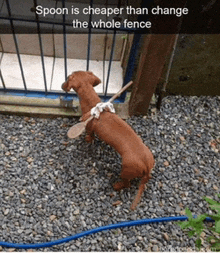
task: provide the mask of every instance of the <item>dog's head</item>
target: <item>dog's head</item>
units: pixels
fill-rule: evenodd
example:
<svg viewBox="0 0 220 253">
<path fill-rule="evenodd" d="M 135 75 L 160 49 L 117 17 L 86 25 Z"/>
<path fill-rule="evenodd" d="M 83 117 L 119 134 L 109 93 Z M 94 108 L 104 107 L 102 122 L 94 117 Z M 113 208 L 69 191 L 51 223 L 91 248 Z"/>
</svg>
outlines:
<svg viewBox="0 0 220 253">
<path fill-rule="evenodd" d="M 87 71 L 75 71 L 77 72 L 73 72 L 68 78 L 67 81 L 62 84 L 62 89 L 67 92 L 68 92 L 72 89 L 76 91 L 81 87 L 89 84 L 90 85 L 95 86 L 102 82 L 101 81 L 101 80 L 92 73 L 93 72 Z"/>
</svg>

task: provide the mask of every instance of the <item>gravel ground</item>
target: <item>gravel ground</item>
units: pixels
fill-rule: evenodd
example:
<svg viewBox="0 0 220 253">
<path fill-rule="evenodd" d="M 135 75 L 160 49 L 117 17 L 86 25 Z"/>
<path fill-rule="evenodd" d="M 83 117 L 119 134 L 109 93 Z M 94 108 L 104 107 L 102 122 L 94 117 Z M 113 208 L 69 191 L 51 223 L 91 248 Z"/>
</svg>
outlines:
<svg viewBox="0 0 220 253">
<path fill-rule="evenodd" d="M 112 148 L 96 138 L 93 145 L 85 143 L 83 136 L 74 140 L 67 139 L 66 133 L 70 127 L 79 120 L 63 118 L 47 119 L 0 115 L 0 227 L 0 241 L 7 241 L 19 243 L 36 243 L 50 241 L 68 236 L 97 227 L 128 220 L 159 217 L 184 215 L 184 211 L 187 206 L 194 214 L 200 214 L 208 211 L 208 207 L 202 198 L 208 196 L 218 200 L 216 193 L 220 193 L 220 97 L 186 97 L 176 96 L 164 98 L 161 112 L 157 112 L 152 108 L 148 117 L 131 117 L 127 121 L 150 148 L 155 156 L 156 165 L 140 203 L 134 212 L 129 209 L 138 187 L 138 180 L 134 180 L 131 188 L 116 193 L 111 185 L 119 179 L 121 164 L 121 158 Z M 174 223 L 164 223 L 125 228 L 102 232 L 51 248 L 38 249 L 37 251 L 181 251 L 194 250 L 194 239 L 189 239 L 185 233 Z M 207 245 L 201 250 L 208 250 Z M 9 251 L 6 247 L 0 250 Z"/>
</svg>

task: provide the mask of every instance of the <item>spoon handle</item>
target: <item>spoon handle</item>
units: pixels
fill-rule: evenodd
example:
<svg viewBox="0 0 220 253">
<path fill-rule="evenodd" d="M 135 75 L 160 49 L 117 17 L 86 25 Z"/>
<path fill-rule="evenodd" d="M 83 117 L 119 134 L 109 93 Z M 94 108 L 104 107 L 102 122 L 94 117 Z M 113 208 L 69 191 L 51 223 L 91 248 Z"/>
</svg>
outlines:
<svg viewBox="0 0 220 253">
<path fill-rule="evenodd" d="M 132 84 L 133 84 L 133 81 L 131 81 L 128 83 L 123 87 L 122 88 L 121 90 L 120 90 L 114 95 L 109 99 L 109 102 L 112 102 L 114 100 L 123 92 Z"/>
</svg>

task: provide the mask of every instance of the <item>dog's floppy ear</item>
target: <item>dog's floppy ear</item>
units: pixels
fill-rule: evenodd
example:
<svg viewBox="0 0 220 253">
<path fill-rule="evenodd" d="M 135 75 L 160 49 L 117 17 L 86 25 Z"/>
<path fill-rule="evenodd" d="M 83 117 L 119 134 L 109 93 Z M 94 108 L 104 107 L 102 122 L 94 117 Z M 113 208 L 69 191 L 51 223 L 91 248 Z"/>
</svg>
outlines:
<svg viewBox="0 0 220 253">
<path fill-rule="evenodd" d="M 92 84 L 94 87 L 101 83 L 101 81 L 98 77 L 93 74 L 93 72 L 89 71 L 86 72 L 90 75 L 90 76 L 92 83 Z"/>
</svg>

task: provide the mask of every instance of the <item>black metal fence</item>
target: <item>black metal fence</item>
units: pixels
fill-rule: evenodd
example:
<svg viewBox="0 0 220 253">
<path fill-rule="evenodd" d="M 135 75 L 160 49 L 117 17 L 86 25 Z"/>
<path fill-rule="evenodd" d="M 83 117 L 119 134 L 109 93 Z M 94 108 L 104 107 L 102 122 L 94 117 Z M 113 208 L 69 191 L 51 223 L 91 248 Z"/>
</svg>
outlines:
<svg viewBox="0 0 220 253">
<path fill-rule="evenodd" d="M 0 69 L 0 77 L 2 85 L 0 88 L 0 92 L 6 92 L 13 95 L 20 95 L 38 97 L 56 98 L 64 95 L 67 97 L 75 96 L 75 94 L 66 94 L 63 92 L 54 92 L 49 89 L 46 77 L 44 46 L 42 40 L 42 34 L 50 32 L 54 33 L 58 32 L 63 34 L 63 49 L 64 71 L 65 75 L 63 81 L 67 79 L 68 74 L 67 67 L 67 33 L 72 32 L 72 23 L 67 20 L 65 14 L 62 15 L 62 19 L 56 19 L 55 15 L 50 19 L 41 19 L 36 13 L 35 9 L 38 4 L 37 0 L 32 1 L 33 6 L 32 11 L 34 15 L 30 17 L 22 16 L 12 12 L 11 0 L 2 0 L 1 10 L 6 10 L 0 14 L 1 28 L 1 33 L 8 33 L 12 34 L 17 56 L 23 84 L 23 88 L 21 89 L 7 87 L 2 71 Z M 44 85 L 44 90 L 38 91 L 40 90 L 28 89 L 28 88 L 22 62 L 18 40 L 17 35 L 19 33 L 29 33 L 38 33 L 38 38 L 40 49 L 40 53 Z M 130 52 L 124 73 L 124 80 L 122 85 L 125 85 L 132 77 L 140 39 L 142 35 L 138 34 L 135 34 L 135 31 L 131 29 L 109 29 L 105 28 L 97 30 L 97 29 L 92 28 L 90 24 L 87 30 L 88 37 L 87 46 L 86 70 L 90 70 L 91 59 L 90 61 L 91 49 L 91 35 L 97 33 L 111 33 L 113 37 L 111 47 L 104 92 L 101 96 L 103 100 L 107 100 L 109 96 L 108 95 L 109 81 L 111 73 L 115 46 L 116 35 L 119 33 L 127 34 L 128 33 L 134 33 L 134 37 Z M 56 4 L 61 2 L 63 8 L 65 8 L 66 0 L 56 0 Z M 117 101 L 123 102 L 125 97 L 124 93 Z M 93 14 L 89 14 L 89 25 L 93 18 Z M 90 6 L 93 7 L 93 0 L 90 0 Z M 117 4 L 119 7 L 122 1 L 118 0 Z M 5 53 L 2 49 L 2 55 Z M 48 25 L 46 29 L 44 25 Z M 25 2 L 20 3 L 25 5 Z"/>
</svg>

